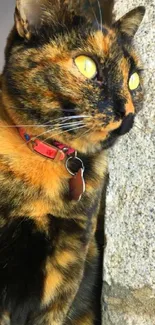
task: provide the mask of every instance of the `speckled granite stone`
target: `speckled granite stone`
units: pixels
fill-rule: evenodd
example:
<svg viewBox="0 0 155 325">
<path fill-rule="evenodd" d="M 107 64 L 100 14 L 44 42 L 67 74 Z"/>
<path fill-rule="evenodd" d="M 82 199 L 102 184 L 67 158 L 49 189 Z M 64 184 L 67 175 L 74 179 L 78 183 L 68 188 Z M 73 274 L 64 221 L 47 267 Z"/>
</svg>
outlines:
<svg viewBox="0 0 155 325">
<path fill-rule="evenodd" d="M 103 325 L 155 325 L 155 103 L 155 24 L 155 0 L 116 0 L 116 9 L 117 17 L 120 17 L 131 9 L 139 5 L 145 5 L 147 12 L 140 28 L 136 35 L 135 43 L 144 64 L 145 97 L 145 101 L 143 109 L 137 116 L 135 126 L 129 134 L 121 138 L 114 148 L 109 151 L 109 163 L 110 181 L 107 193 L 105 231 L 107 239 L 107 245 L 105 251 L 104 261 L 103 290 Z"/>
</svg>

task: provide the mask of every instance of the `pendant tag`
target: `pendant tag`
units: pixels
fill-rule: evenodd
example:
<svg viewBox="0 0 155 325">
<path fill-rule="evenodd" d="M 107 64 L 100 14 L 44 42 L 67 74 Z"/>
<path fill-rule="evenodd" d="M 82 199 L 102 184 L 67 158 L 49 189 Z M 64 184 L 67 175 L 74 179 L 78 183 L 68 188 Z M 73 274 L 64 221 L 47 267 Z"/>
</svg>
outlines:
<svg viewBox="0 0 155 325">
<path fill-rule="evenodd" d="M 81 198 L 83 193 L 85 192 L 85 188 L 84 173 L 84 166 L 82 160 L 75 155 L 76 156 L 70 157 L 68 158 L 66 162 L 66 168 L 68 171 L 72 176 L 72 177 L 69 182 L 69 186 L 70 198 L 71 200 L 80 201 Z"/>
<path fill-rule="evenodd" d="M 71 178 L 69 184 L 71 200 L 81 201 L 80 200 L 81 198 L 83 193 L 85 192 L 85 183 L 83 175 L 84 170 L 82 169 L 84 168 L 80 168 L 76 174 Z"/>
</svg>

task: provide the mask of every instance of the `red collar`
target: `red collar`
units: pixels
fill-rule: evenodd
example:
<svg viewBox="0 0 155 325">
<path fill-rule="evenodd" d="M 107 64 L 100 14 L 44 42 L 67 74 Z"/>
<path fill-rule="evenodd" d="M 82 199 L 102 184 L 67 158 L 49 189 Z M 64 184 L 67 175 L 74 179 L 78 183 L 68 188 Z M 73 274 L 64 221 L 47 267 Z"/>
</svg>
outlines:
<svg viewBox="0 0 155 325">
<path fill-rule="evenodd" d="M 76 152 L 74 149 L 67 146 L 56 141 L 53 142 L 53 145 L 50 145 L 41 141 L 36 137 L 29 135 L 24 128 L 18 128 L 19 133 L 24 141 L 25 141 L 30 148 L 37 153 L 42 155 L 55 161 L 61 161 L 65 159 L 66 167 L 68 171 L 72 176 L 70 180 L 69 181 L 69 190 L 70 200 L 73 200 L 78 201 L 81 199 L 82 195 L 85 191 L 85 183 L 83 175 L 84 171 L 84 166 L 82 160 L 80 159 L 76 156 Z M 72 171 L 68 166 L 69 161 L 73 159 L 77 164 L 77 170 L 73 172 Z"/>
<path fill-rule="evenodd" d="M 27 144 L 31 149 L 32 150 L 46 157 L 54 160 L 55 161 L 60 161 L 64 160 L 66 156 L 70 156 L 71 154 L 75 153 L 75 150 L 74 149 L 56 141 L 53 142 L 53 145 L 50 145 L 41 141 L 33 136 L 28 134 L 25 129 L 20 127 L 21 128 L 18 128 L 19 133 L 24 141 L 26 141 Z"/>
</svg>

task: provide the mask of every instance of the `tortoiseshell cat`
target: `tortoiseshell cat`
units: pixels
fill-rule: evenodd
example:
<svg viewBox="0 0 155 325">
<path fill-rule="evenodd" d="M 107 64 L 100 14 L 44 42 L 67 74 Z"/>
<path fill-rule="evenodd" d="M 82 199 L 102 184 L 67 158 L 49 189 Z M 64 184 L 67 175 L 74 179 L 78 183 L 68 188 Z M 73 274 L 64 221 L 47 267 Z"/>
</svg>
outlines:
<svg viewBox="0 0 155 325">
<path fill-rule="evenodd" d="M 17 0 L 15 15 L 15 24 L 8 39 L 5 54 L 6 59 L 1 82 L 0 106 L 1 110 L 0 155 L 0 325 L 86 325 L 101 324 L 100 316 L 97 308 L 99 303 L 97 294 L 98 288 L 99 260 L 95 236 L 102 192 L 104 186 L 106 173 L 106 158 L 105 149 L 112 145 L 119 136 L 126 133 L 132 128 L 135 113 L 141 105 L 143 96 L 140 65 L 132 44 L 133 38 L 142 20 L 145 10 L 143 6 L 134 9 L 117 22 L 111 23 L 110 15 L 114 1 L 99 1 L 39 0 Z"/>
</svg>

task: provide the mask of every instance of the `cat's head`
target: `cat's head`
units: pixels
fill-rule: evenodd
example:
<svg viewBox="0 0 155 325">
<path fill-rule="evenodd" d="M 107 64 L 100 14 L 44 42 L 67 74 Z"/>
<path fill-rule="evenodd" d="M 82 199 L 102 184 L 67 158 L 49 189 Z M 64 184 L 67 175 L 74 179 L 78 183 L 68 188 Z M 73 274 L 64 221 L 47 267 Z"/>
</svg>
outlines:
<svg viewBox="0 0 155 325">
<path fill-rule="evenodd" d="M 118 21 L 109 26 L 104 9 L 104 5 L 99 6 L 99 1 L 92 1 L 44 0 L 17 0 L 17 5 L 15 13 L 15 25 L 8 39 L 6 50 L 6 62 L 3 74 L 3 99 L 11 117 L 16 124 L 36 125 L 38 126 L 31 128 L 31 133 L 35 135 L 42 134 L 41 138 L 55 139 L 83 152 L 98 150 L 110 146 L 119 136 L 129 131 L 132 127 L 136 111 L 141 107 L 143 95 L 141 76 L 141 66 L 133 48 L 133 38 L 142 20 L 145 11 L 144 7 L 139 7 L 131 11 Z"/>
</svg>

